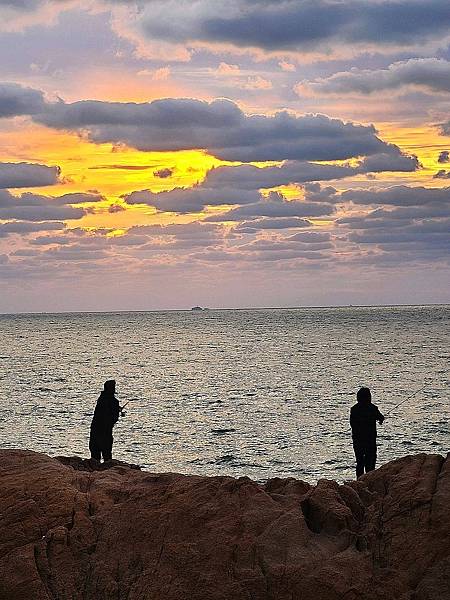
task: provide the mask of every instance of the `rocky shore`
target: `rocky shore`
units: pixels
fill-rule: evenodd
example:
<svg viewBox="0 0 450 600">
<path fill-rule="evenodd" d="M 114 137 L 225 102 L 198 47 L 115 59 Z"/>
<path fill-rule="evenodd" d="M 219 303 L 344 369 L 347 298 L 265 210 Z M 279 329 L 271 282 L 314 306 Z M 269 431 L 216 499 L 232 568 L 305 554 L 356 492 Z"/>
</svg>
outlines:
<svg viewBox="0 0 450 600">
<path fill-rule="evenodd" d="M 25 450 L 0 450 L 0 600 L 388 600 L 450 600 L 450 461 L 441 456 L 423 454 L 401 458 L 355 481 L 342 485 L 323 479 L 315 486 L 293 479 L 271 479 L 263 486 L 247 478 L 184 476 L 177 474 L 152 474 L 118 462 L 97 471 L 91 462 L 76 458 L 55 458 Z"/>
</svg>

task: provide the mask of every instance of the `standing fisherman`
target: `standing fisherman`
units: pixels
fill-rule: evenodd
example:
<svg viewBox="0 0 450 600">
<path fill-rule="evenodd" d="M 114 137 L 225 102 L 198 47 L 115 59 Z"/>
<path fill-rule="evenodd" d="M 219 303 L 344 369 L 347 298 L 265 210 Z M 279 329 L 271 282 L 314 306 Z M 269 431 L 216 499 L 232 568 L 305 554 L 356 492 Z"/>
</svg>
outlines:
<svg viewBox="0 0 450 600">
<path fill-rule="evenodd" d="M 377 434 L 376 422 L 383 423 L 384 417 L 379 410 L 376 405 L 372 404 L 370 388 L 365 387 L 361 387 L 357 393 L 357 403 L 351 408 L 350 417 L 350 422 L 352 430 L 353 446 L 356 459 L 356 475 L 358 479 L 363 474 L 375 469 L 377 454 L 376 438 Z"/>
<path fill-rule="evenodd" d="M 104 383 L 104 388 L 97 401 L 91 425 L 89 447 L 91 454 L 91 458 L 100 461 L 102 456 L 104 461 L 112 460 L 112 456 L 113 434 L 112 436 L 113 427 L 118 420 L 121 409 L 118 401 L 115 395 L 115 380 L 109 380 Z"/>
</svg>

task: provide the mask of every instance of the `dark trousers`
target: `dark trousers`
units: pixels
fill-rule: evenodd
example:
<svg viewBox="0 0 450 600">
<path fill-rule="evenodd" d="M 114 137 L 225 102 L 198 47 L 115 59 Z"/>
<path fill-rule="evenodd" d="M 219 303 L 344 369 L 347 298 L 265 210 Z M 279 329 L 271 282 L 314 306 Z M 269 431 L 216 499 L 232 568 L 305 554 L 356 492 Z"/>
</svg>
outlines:
<svg viewBox="0 0 450 600">
<path fill-rule="evenodd" d="M 357 478 L 366 473 L 375 469 L 377 454 L 376 440 L 357 440 L 353 439 L 353 444 L 356 460 L 356 474 Z"/>
<path fill-rule="evenodd" d="M 113 439 L 112 435 L 97 435 L 91 431 L 90 439 L 89 443 L 89 447 L 91 454 L 91 458 L 101 461 L 102 456 L 104 461 L 112 460 L 112 451 Z"/>
</svg>

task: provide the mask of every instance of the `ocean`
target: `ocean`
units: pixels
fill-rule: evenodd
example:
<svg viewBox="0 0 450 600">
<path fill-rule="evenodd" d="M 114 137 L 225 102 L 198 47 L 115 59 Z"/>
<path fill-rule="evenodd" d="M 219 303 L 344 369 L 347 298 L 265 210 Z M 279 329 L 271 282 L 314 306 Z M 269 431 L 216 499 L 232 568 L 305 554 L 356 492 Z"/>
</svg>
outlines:
<svg viewBox="0 0 450 600">
<path fill-rule="evenodd" d="M 89 427 L 95 404 L 105 379 L 117 379 L 117 394 L 121 403 L 129 402 L 125 415 L 114 428 L 114 458 L 141 465 L 151 472 L 179 472 L 188 474 L 247 476 L 260 481 L 273 477 L 294 477 L 313 482 L 325 477 L 341 481 L 354 477 L 354 461 L 348 415 L 360 385 L 371 387 L 374 402 L 384 414 L 415 392 L 403 405 L 393 411 L 379 429 L 378 465 L 406 454 L 424 452 L 445 454 L 450 447 L 449 392 L 450 306 L 394 306 L 325 308 L 49 314 L 0 315 L 0 448 L 26 448 L 54 455 L 76 455 L 88 457 Z"/>
</svg>

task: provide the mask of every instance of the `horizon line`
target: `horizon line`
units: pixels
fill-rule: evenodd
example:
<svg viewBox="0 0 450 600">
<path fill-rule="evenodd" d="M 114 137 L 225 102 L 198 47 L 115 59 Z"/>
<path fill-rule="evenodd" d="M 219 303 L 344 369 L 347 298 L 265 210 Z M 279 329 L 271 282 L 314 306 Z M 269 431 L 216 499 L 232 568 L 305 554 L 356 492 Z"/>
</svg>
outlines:
<svg viewBox="0 0 450 600">
<path fill-rule="evenodd" d="M 252 306 L 240 307 L 201 307 L 202 311 L 193 311 L 194 307 L 188 308 L 146 309 L 127 309 L 105 310 L 74 310 L 48 311 L 34 311 L 4 312 L 0 311 L 0 316 L 52 315 L 75 314 L 95 314 L 142 313 L 193 312 L 228 311 L 248 311 L 281 310 L 335 309 L 340 308 L 382 308 L 409 307 L 413 308 L 418 307 L 450 307 L 450 302 L 438 302 L 434 303 L 421 303 L 417 304 L 405 303 L 367 304 L 347 304 L 325 305 L 285 306 L 266 306 L 256 307 Z"/>
</svg>

